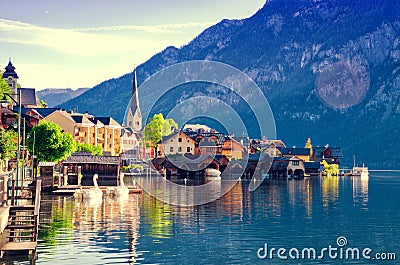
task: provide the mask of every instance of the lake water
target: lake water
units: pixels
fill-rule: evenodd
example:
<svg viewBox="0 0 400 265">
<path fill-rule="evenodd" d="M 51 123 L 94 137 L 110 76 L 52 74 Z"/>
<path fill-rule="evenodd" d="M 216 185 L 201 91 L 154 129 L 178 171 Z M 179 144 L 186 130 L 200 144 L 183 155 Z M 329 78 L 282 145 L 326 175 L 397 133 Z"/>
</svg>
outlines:
<svg viewBox="0 0 400 265">
<path fill-rule="evenodd" d="M 254 192 L 248 192 L 248 182 L 241 181 L 227 194 L 219 200 L 204 205 L 193 207 L 180 207 L 167 205 L 145 194 L 131 194 L 128 200 L 114 200 L 108 198 L 95 204 L 76 203 L 72 197 L 44 197 L 42 202 L 41 229 L 37 252 L 36 264 L 253 264 L 377 264 L 378 260 L 366 260 L 362 253 L 367 248 L 366 257 L 374 259 L 376 254 L 393 258 L 392 253 L 396 254 L 397 261 L 384 261 L 383 264 L 397 264 L 400 258 L 400 173 L 371 173 L 370 178 L 350 177 L 325 177 L 300 180 L 279 181 L 273 180 L 267 181 Z M 358 248 L 360 259 L 354 259 L 350 252 L 347 260 L 345 255 L 348 248 Z M 285 260 L 278 257 L 277 250 L 270 255 L 271 248 L 283 248 L 287 251 L 280 256 L 289 258 Z M 302 253 L 304 248 L 315 248 L 317 257 L 308 257 L 306 252 Z M 331 258 L 327 250 L 321 254 L 322 248 L 336 248 Z M 263 256 L 266 243 L 268 255 L 265 259 L 260 259 L 258 255 Z M 297 249 L 300 259 L 295 259 Z"/>
</svg>

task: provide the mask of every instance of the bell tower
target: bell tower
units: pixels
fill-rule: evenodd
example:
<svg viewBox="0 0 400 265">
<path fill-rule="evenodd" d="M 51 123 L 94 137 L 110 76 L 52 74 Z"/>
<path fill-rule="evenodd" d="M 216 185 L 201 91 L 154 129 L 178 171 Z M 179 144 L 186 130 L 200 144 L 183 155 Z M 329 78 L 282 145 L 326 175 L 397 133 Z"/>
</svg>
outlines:
<svg viewBox="0 0 400 265">
<path fill-rule="evenodd" d="M 132 128 L 133 129 L 138 132 L 142 130 L 142 115 L 140 110 L 138 92 L 137 81 L 136 72 L 136 68 L 135 66 L 133 73 L 133 82 L 130 103 L 129 107 L 124 125 Z"/>
<path fill-rule="evenodd" d="M 3 79 L 9 84 L 12 94 L 17 94 L 17 85 L 19 77 L 15 71 L 15 68 L 12 63 L 10 57 L 8 65 L 5 67 L 5 71 L 3 74 Z"/>
</svg>

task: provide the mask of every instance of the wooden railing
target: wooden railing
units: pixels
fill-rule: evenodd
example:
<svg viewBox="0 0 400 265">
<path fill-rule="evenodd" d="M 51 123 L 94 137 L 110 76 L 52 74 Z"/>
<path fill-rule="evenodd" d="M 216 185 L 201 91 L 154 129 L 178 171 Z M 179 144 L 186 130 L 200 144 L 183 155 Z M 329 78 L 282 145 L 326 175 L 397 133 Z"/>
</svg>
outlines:
<svg viewBox="0 0 400 265">
<path fill-rule="evenodd" d="M 0 205 L 1 207 L 7 204 L 8 194 L 7 195 L 8 189 L 8 175 L 9 174 L 5 173 L 1 175 L 0 176 Z"/>
<path fill-rule="evenodd" d="M 35 208 L 34 211 L 34 222 L 35 226 L 34 231 L 34 241 L 37 241 L 38 234 L 39 228 L 39 217 L 41 198 L 41 185 L 42 179 L 41 181 L 40 179 L 36 181 L 36 187 L 34 201 Z"/>
</svg>

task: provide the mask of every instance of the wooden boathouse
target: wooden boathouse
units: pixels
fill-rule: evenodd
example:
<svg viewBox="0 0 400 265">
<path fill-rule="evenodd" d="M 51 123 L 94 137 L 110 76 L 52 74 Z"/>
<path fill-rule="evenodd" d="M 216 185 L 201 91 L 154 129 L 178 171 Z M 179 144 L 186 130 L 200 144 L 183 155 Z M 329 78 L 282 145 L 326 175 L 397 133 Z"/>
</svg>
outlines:
<svg viewBox="0 0 400 265">
<path fill-rule="evenodd" d="M 94 156 L 89 153 L 75 153 L 71 156 L 63 161 L 63 175 L 64 177 L 60 184 L 63 185 L 76 185 L 80 184 L 86 186 L 92 186 L 93 184 L 92 178 L 94 174 L 98 174 L 99 178 L 97 183 L 101 186 L 116 186 L 118 183 L 119 175 L 121 164 L 121 160 L 119 156 Z"/>
</svg>

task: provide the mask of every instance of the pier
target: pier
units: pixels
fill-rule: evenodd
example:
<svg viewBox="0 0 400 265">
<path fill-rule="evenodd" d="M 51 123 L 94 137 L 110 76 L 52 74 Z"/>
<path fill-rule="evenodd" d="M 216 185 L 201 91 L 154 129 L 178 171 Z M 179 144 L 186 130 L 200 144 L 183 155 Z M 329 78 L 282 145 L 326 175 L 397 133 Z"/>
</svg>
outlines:
<svg viewBox="0 0 400 265">
<path fill-rule="evenodd" d="M 39 224 L 39 217 L 41 193 L 41 180 L 37 180 L 35 187 L 35 195 L 31 198 L 32 200 L 31 204 L 17 205 L 13 205 L 9 207 L 8 222 L 5 231 L 9 233 L 7 242 L 0 248 L 0 255 L 1 259 L 5 255 L 17 255 L 26 254 L 34 256 L 36 252 Z"/>
</svg>

